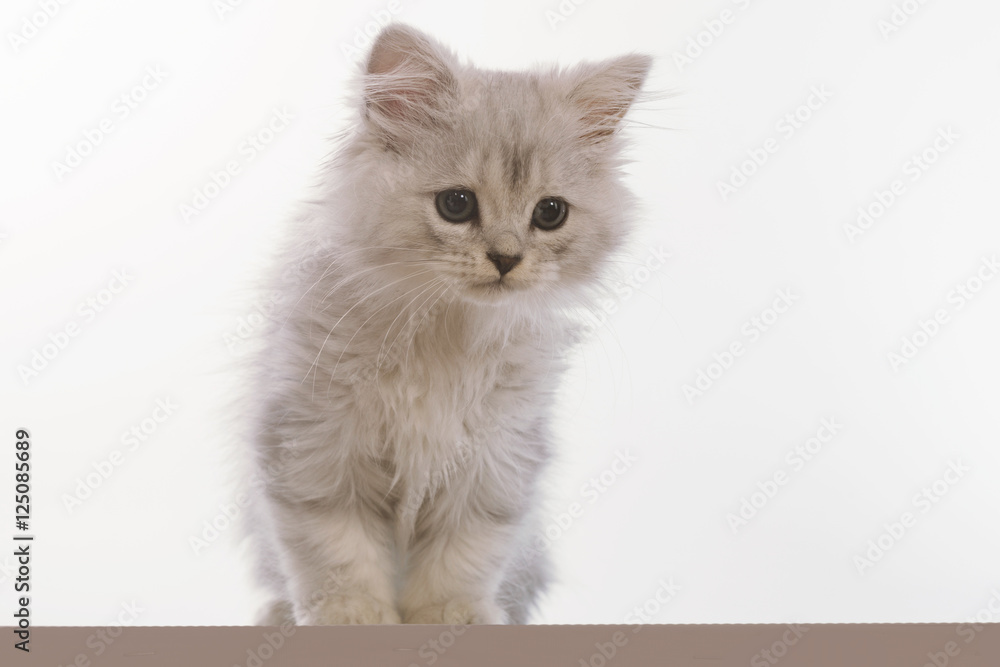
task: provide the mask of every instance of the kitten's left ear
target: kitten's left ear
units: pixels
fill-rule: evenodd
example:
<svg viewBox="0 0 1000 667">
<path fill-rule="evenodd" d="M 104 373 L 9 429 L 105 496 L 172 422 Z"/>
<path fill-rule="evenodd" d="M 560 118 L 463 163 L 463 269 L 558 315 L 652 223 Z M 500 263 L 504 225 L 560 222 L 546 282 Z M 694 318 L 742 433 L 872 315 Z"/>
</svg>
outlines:
<svg viewBox="0 0 1000 667">
<path fill-rule="evenodd" d="M 585 66 L 576 72 L 577 81 L 569 94 L 569 99 L 580 110 L 583 129 L 582 139 L 591 142 L 599 142 L 613 135 L 617 130 L 622 119 L 637 97 L 652 64 L 652 59 L 647 55 L 632 54 Z"/>
<path fill-rule="evenodd" d="M 457 94 L 457 85 L 453 72 L 454 58 L 450 52 L 423 33 L 411 27 L 399 24 L 392 24 L 385 28 L 377 37 L 368 58 L 364 78 L 365 119 L 392 142 L 409 139 L 424 129 L 439 122 L 442 116 L 441 112 Z"/>
</svg>

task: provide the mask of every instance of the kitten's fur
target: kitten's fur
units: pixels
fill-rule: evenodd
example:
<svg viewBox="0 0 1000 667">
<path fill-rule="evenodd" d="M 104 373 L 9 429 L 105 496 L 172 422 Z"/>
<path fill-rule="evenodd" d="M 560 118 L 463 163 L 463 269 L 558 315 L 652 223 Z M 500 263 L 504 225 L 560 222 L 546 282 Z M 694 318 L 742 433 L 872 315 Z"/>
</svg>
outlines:
<svg viewBox="0 0 1000 667">
<path fill-rule="evenodd" d="M 251 508 L 251 530 L 264 578 L 275 599 L 258 619 L 265 624 L 422 623 L 524 623 L 548 577 L 544 552 L 533 548 L 540 529 L 537 480 L 550 454 L 547 418 L 566 348 L 577 337 L 566 307 L 584 303 L 601 270 L 627 233 L 629 195 L 618 181 L 620 121 L 639 91 L 651 61 L 636 54 L 560 72 L 522 73 L 487 71 L 460 64 L 449 51 L 413 28 L 395 25 L 379 34 L 366 65 L 358 126 L 324 174 L 321 196 L 309 205 L 280 260 L 284 271 L 275 288 L 281 297 L 260 363 L 254 466 L 258 485 Z M 435 209 L 435 192 L 458 187 L 474 191 L 479 203 L 479 218 L 460 224 L 445 221 Z M 549 195 L 569 202 L 564 226 L 547 232 L 530 225 L 535 203 Z M 503 277 L 486 253 L 524 257 Z"/>
</svg>

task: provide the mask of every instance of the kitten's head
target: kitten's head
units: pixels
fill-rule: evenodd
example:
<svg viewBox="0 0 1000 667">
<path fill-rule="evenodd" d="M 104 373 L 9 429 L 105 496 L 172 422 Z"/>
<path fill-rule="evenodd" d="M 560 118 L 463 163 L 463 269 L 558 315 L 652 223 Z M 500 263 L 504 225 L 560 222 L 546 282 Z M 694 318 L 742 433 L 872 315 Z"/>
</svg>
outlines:
<svg viewBox="0 0 1000 667">
<path fill-rule="evenodd" d="M 353 220 L 352 238 L 372 253 L 371 259 L 421 277 L 439 279 L 467 299 L 499 303 L 531 293 L 547 294 L 591 282 L 628 231 L 629 194 L 619 182 L 619 140 L 616 136 L 622 118 L 638 94 L 651 62 L 647 56 L 631 55 L 561 71 L 518 73 L 483 70 L 459 64 L 451 53 L 415 29 L 394 24 L 378 35 L 364 70 L 361 136 L 351 149 L 352 189 L 360 210 Z"/>
</svg>

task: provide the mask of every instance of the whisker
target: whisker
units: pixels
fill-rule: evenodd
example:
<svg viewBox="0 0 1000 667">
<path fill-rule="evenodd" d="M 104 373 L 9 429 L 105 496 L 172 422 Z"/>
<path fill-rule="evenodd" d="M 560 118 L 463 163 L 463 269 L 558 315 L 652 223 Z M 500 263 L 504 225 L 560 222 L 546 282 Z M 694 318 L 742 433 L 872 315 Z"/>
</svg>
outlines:
<svg viewBox="0 0 1000 667">
<path fill-rule="evenodd" d="M 331 269 L 343 262 L 344 258 L 350 255 L 368 250 L 383 249 L 399 250 L 423 252 L 434 252 L 438 250 L 432 246 L 423 244 L 423 247 L 393 246 L 365 246 L 347 250 L 339 249 L 329 256 L 330 263 L 324 270 L 319 279 L 304 292 L 299 301 L 306 296 L 315 284 L 322 280 Z M 324 241 L 317 237 L 313 241 L 320 245 L 325 245 Z M 298 300 L 293 307 L 298 305 Z"/>
<path fill-rule="evenodd" d="M 376 368 L 375 377 L 377 378 L 381 368 L 388 356 L 389 351 L 412 317 L 412 313 L 401 327 L 394 338 L 384 357 L 382 351 L 389 334 L 397 321 L 402 314 L 407 311 L 414 301 L 432 288 L 429 286 L 415 296 L 397 315 L 387 329 L 379 350 L 375 357 L 376 361 Z M 430 284 L 436 282 L 444 279 L 438 278 Z"/>
<path fill-rule="evenodd" d="M 360 300 L 354 304 L 341 316 L 330 330 L 320 347 L 320 349 L 302 381 L 302 383 L 312 370 L 317 364 L 327 343 L 335 330 L 347 315 L 363 302 L 395 284 L 414 277 L 423 273 L 429 273 L 432 269 L 428 269 L 423 271 L 400 278 L 385 285 L 367 294 Z M 313 384 L 313 398 L 315 398 L 315 375 L 314 373 Z"/>
<path fill-rule="evenodd" d="M 403 298 L 414 291 L 423 287 L 426 283 L 416 287 L 401 294 L 377 309 L 361 324 L 345 345 L 331 373 L 330 382 L 327 389 L 329 391 L 343 357 L 350 345 L 358 334 L 377 314 L 397 301 Z"/>
<path fill-rule="evenodd" d="M 434 301 L 426 310 L 424 314 L 418 322 L 410 336 L 410 340 L 408 344 L 402 367 L 405 373 L 409 358 L 409 354 L 413 347 L 413 343 L 420 328 L 424 321 L 433 310 L 439 301 L 450 288 L 445 282 L 443 288 Z M 418 309 L 423 307 L 429 298 L 420 304 L 422 305 Z M 387 352 L 387 356 L 391 350 L 395 340 Z"/>
<path fill-rule="evenodd" d="M 339 287 L 348 282 L 356 279 L 363 274 L 393 266 L 416 264 L 433 262 L 433 260 L 402 260 L 404 261 L 391 262 L 365 268 L 350 275 L 344 278 L 328 290 L 320 300 L 321 303 L 326 302 Z M 320 312 L 325 312 L 330 307 L 328 306 Z"/>
</svg>

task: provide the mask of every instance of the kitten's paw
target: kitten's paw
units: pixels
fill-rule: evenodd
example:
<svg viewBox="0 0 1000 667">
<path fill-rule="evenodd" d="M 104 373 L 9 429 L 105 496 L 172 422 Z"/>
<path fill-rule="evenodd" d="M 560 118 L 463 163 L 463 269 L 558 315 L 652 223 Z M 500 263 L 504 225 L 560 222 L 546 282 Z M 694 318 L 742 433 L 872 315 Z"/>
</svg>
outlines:
<svg viewBox="0 0 1000 667">
<path fill-rule="evenodd" d="M 500 624 L 507 624 L 507 618 L 505 612 L 497 605 L 489 600 L 453 599 L 445 603 L 430 605 L 404 612 L 404 623 L 416 624 L 483 625 Z"/>
<path fill-rule="evenodd" d="M 295 617 L 293 607 L 289 602 L 282 600 L 274 600 L 269 603 L 258 612 L 255 624 L 267 626 L 280 626 L 288 624 L 295 625 Z"/>
<path fill-rule="evenodd" d="M 318 610 L 301 611 L 296 615 L 300 625 L 337 625 L 360 624 L 397 624 L 401 622 L 400 615 L 392 604 L 367 595 L 360 594 L 356 595 L 339 595 L 328 598 Z"/>
</svg>

